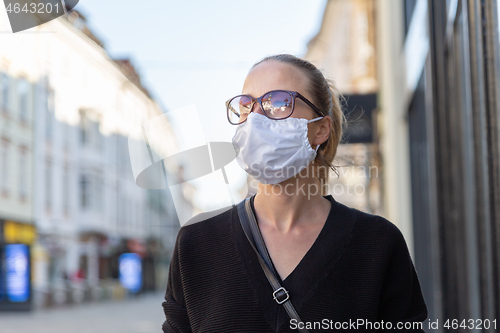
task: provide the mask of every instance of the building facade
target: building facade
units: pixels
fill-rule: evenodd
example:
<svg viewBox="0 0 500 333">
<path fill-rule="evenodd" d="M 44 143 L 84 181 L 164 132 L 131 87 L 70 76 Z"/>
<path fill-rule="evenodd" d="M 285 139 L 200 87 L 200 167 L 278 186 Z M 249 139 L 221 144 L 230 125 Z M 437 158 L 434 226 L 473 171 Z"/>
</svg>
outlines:
<svg viewBox="0 0 500 333">
<path fill-rule="evenodd" d="M 355 92 L 376 93 L 376 105 L 371 119 L 373 143 L 379 158 L 369 160 L 368 164 L 379 166 L 380 180 L 377 187 L 382 209 L 371 211 L 383 215 L 398 226 L 404 235 L 414 262 L 427 305 L 431 322 L 439 319 L 439 327 L 425 330 L 439 332 L 451 331 L 492 332 L 497 330 L 500 313 L 500 204 L 500 147 L 499 143 L 500 113 L 500 5 L 498 0 L 453 0 L 439 1 L 417 0 L 392 1 L 380 0 L 329 0 L 326 6 L 320 33 L 310 41 L 307 57 L 334 79 L 345 96 Z M 355 147 L 346 140 L 338 153 L 354 156 Z M 453 327 L 453 319 L 463 326 Z M 469 318 L 475 321 L 471 328 Z"/>
<path fill-rule="evenodd" d="M 384 210 L 381 198 L 383 174 L 380 163 L 378 143 L 372 118 L 376 116 L 376 99 L 379 85 L 378 81 L 376 63 L 375 16 L 375 5 L 373 0 L 338 0 L 327 2 L 319 31 L 315 37 L 310 40 L 305 58 L 315 64 L 337 87 L 342 95 L 342 106 L 346 120 L 343 137 L 339 146 L 334 163 L 337 167 L 339 175 L 331 173 L 328 187 L 331 194 L 338 200 L 352 207 L 372 213 L 383 214 Z"/>
<path fill-rule="evenodd" d="M 34 151 L 34 107 L 35 91 L 33 82 L 36 76 L 32 66 L 28 67 L 8 59 L 1 59 L 0 64 L 0 256 L 5 264 L 0 266 L 0 308 L 29 309 L 31 305 L 32 295 L 29 284 L 20 290 L 9 292 L 17 288 L 13 286 L 11 275 L 11 267 L 7 262 L 9 249 L 15 244 L 24 244 L 26 255 L 16 256 L 9 259 L 9 263 L 14 261 L 23 268 L 24 274 L 17 281 L 25 284 L 30 280 L 32 272 L 29 268 L 29 263 L 32 259 L 30 253 L 36 238 L 36 222 L 34 210 L 35 200 L 33 181 Z M 25 62 L 35 64 L 35 58 L 33 54 L 23 54 L 24 48 L 20 52 Z M 10 39 L 3 44 L 2 49 L 11 47 Z M 23 295 L 20 299 L 13 295 L 19 292 Z M 5 30 L 6 26 L 0 21 L 0 29 Z"/>
<path fill-rule="evenodd" d="M 85 18 L 74 10 L 72 13 L 32 29 L 32 33 L 3 36 L 0 52 L 0 105 L 2 105 L 1 152 L 2 189 L 6 192 L 0 199 L 0 218 L 36 225 L 37 238 L 31 249 L 34 303 L 41 306 L 116 296 L 125 293 L 119 282 L 119 257 L 122 253 L 135 252 L 142 258 L 142 291 L 164 287 L 169 254 L 179 226 L 171 198 L 166 190 L 148 190 L 138 186 L 132 173 L 129 146 L 130 141 L 141 140 L 130 135 L 137 126 L 165 113 L 140 82 L 140 77 L 128 59 L 113 60 L 109 57 L 100 41 L 86 27 Z M 167 130 L 162 148 L 175 151 L 176 143 L 171 130 Z M 8 22 L 0 22 L 2 30 L 9 30 Z"/>
<path fill-rule="evenodd" d="M 413 0 L 390 3 L 380 0 L 377 3 L 377 34 L 379 46 L 379 66 L 381 74 L 380 122 L 382 146 L 384 145 L 386 169 L 396 169 L 402 166 L 399 155 L 403 154 L 405 162 L 404 168 L 410 177 L 404 181 L 411 187 L 411 197 L 403 203 L 411 206 L 414 260 L 429 311 L 429 319 L 443 321 L 455 319 L 461 324 L 470 319 L 485 322 L 483 326 L 457 327 L 462 332 L 493 332 L 498 330 L 492 321 L 500 317 L 500 253 L 498 243 L 500 232 L 499 197 L 499 136 L 500 94 L 499 1 L 463 0 L 431 1 Z M 435 332 L 454 331 L 458 329 L 441 325 Z M 398 191 L 386 199 L 398 204 Z"/>
</svg>

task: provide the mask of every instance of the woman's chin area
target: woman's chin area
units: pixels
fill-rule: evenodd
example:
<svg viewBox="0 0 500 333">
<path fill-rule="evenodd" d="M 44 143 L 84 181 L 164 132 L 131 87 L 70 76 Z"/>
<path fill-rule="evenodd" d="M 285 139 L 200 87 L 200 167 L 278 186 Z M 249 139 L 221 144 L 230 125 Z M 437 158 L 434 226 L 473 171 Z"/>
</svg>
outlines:
<svg viewBox="0 0 500 333">
<path fill-rule="evenodd" d="M 257 193 L 266 196 L 285 196 L 287 197 L 296 196 L 302 199 L 310 199 L 318 197 L 322 197 L 321 184 L 317 177 L 317 168 L 313 168 L 311 165 L 294 176 L 281 182 L 274 184 L 270 184 L 258 183 Z"/>
</svg>

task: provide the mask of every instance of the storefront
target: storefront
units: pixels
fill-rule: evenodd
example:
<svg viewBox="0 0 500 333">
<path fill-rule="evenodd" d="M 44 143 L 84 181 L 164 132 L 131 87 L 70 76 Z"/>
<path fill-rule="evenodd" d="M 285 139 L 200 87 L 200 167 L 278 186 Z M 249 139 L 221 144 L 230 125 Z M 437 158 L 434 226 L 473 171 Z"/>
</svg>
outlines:
<svg viewBox="0 0 500 333">
<path fill-rule="evenodd" d="M 500 316 L 500 217 L 500 84 L 499 1 L 461 0 L 433 1 L 405 1 L 407 72 L 413 79 L 414 91 L 408 107 L 413 212 L 415 244 L 415 262 L 431 319 L 452 318 L 473 318 L 492 319 Z"/>
<path fill-rule="evenodd" d="M 150 264 L 149 257 L 147 254 L 146 248 L 141 240 L 133 238 L 127 238 L 129 239 L 124 239 L 122 251 L 116 253 L 116 258 L 119 270 L 118 271 L 118 275 L 121 285 L 125 288 L 132 294 L 136 294 L 144 290 L 144 282 L 149 280 Z M 145 271 L 145 268 L 148 268 L 148 272 Z M 145 258 L 146 260 L 146 267 L 145 266 Z"/>
<path fill-rule="evenodd" d="M 31 252 L 32 246 L 36 238 L 36 230 L 33 225 L 11 220 L 0 220 L 0 310 L 26 311 L 32 309 L 32 257 Z"/>
</svg>

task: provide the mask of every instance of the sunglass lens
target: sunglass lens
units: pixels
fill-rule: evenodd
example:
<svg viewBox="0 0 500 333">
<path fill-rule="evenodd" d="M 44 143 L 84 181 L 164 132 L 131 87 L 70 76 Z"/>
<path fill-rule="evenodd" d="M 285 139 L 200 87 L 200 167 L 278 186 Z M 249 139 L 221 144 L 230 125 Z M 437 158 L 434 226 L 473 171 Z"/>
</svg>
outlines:
<svg viewBox="0 0 500 333">
<path fill-rule="evenodd" d="M 247 117 L 250 112 L 252 104 L 251 98 L 247 96 L 243 95 L 244 96 L 238 96 L 234 98 L 229 102 L 228 109 L 228 116 L 231 123 L 236 124 L 242 123 Z"/>
<path fill-rule="evenodd" d="M 273 91 L 263 96 L 262 101 L 262 105 L 266 114 L 271 118 L 283 118 L 287 117 L 291 114 L 292 110 L 292 106 L 293 98 L 291 94 L 285 91 Z"/>
</svg>

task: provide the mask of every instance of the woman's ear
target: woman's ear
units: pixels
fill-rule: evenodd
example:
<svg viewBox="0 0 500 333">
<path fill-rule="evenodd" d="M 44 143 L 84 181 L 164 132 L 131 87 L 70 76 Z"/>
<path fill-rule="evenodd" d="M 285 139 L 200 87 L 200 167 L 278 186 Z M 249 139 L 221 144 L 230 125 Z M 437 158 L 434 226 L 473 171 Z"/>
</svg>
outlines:
<svg viewBox="0 0 500 333">
<path fill-rule="evenodd" d="M 329 137 L 332 126 L 332 118 L 329 116 L 324 116 L 322 120 L 317 121 L 317 126 L 316 133 L 312 141 L 314 145 L 320 145 L 326 141 Z"/>
</svg>

